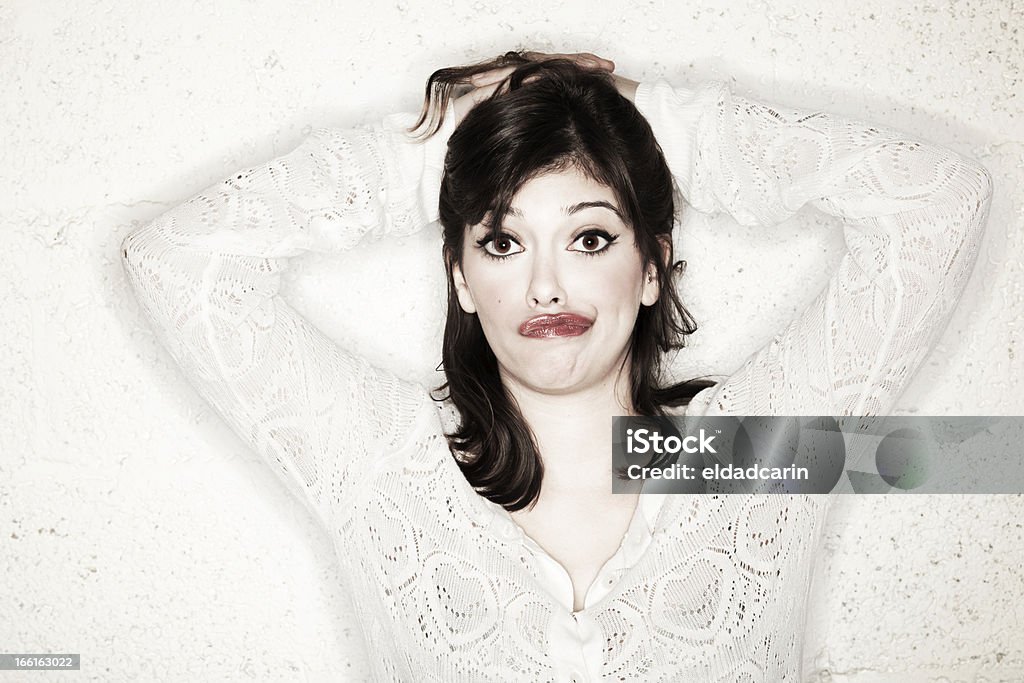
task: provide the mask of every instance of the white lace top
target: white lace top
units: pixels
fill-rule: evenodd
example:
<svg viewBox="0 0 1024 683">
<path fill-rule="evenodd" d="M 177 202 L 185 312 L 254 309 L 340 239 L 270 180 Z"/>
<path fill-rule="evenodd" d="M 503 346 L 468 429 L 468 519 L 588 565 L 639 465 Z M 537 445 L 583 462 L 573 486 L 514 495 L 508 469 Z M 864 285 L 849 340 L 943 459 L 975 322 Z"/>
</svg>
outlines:
<svg viewBox="0 0 1024 683">
<path fill-rule="evenodd" d="M 346 130 L 318 129 L 291 153 L 229 177 L 133 233 L 123 243 L 126 268 L 142 307 L 189 380 L 313 510 L 329 531 L 366 637 L 374 675 L 386 681 L 765 681 L 798 680 L 811 553 L 819 536 L 826 503 L 815 496 L 644 496 L 621 546 L 598 574 L 581 611 L 572 613 L 572 585 L 565 570 L 522 532 L 503 509 L 474 493 L 448 450 L 438 407 L 424 389 L 348 354 L 297 314 L 277 293 L 288 259 L 306 250 L 331 251 L 353 247 L 365 233 L 407 235 L 436 219 L 438 186 L 450 123 L 425 144 L 412 142 L 402 133 L 413 117 L 396 116 L 378 125 Z M 692 414 L 879 414 L 888 411 L 940 333 L 970 272 L 979 244 L 991 192 L 991 178 L 979 164 L 901 134 L 817 113 L 775 108 L 747 101 L 714 82 L 689 91 L 660 82 L 639 87 L 636 104 L 652 124 L 684 197 L 697 211 L 725 211 L 743 224 L 769 227 L 809 204 L 844 219 L 848 252 L 815 303 L 726 380 L 700 393 L 687 410 Z"/>
</svg>

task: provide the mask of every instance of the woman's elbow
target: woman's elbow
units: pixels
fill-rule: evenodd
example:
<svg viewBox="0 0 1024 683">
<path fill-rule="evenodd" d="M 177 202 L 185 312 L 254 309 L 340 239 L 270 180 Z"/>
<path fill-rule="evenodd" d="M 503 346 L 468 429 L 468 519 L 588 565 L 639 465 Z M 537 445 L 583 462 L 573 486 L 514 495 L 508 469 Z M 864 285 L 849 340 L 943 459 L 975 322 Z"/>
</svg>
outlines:
<svg viewBox="0 0 1024 683">
<path fill-rule="evenodd" d="M 161 251 L 158 247 L 160 234 L 155 222 L 134 230 L 126 235 L 120 243 L 120 253 L 122 264 L 126 267 L 137 262 L 140 256 L 151 254 L 156 251 Z"/>
<path fill-rule="evenodd" d="M 982 243 L 994 186 L 992 175 L 986 168 L 975 160 L 957 156 L 956 170 L 947 186 L 944 199 L 936 208 L 942 215 L 936 214 L 947 228 L 945 247 L 947 251 L 939 262 L 947 264 L 941 273 L 942 278 L 954 283 L 957 288 L 961 288 L 972 269 Z M 959 277 L 950 277 L 954 273 L 959 273 Z"/>
<path fill-rule="evenodd" d="M 974 246 L 973 252 L 978 250 L 983 237 L 994 190 L 994 183 L 992 175 L 987 168 L 975 160 L 965 159 L 962 184 L 964 188 L 964 195 L 959 200 L 963 211 L 967 213 L 965 224 L 964 242 Z"/>
<path fill-rule="evenodd" d="M 136 230 L 131 232 L 123 238 L 120 244 L 121 257 L 123 264 L 128 264 L 134 252 L 136 235 L 138 231 Z"/>
<path fill-rule="evenodd" d="M 994 189 L 994 182 L 992 174 L 986 167 L 975 161 L 971 161 L 971 165 L 977 179 L 977 183 L 976 194 L 979 205 L 987 207 L 991 201 Z"/>
<path fill-rule="evenodd" d="M 985 166 L 975 160 L 964 157 L 959 157 L 955 185 L 958 203 L 965 206 L 971 212 L 983 218 L 986 214 L 992 198 L 994 187 L 994 183 L 992 175 Z"/>
</svg>

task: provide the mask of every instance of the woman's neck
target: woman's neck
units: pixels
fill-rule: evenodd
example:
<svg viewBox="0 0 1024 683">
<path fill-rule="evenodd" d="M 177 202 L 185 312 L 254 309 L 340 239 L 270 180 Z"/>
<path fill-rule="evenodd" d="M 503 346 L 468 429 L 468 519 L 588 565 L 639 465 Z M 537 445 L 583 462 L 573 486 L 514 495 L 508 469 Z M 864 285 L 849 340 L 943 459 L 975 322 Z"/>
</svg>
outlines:
<svg viewBox="0 0 1024 683">
<path fill-rule="evenodd" d="M 513 381 L 505 383 L 537 440 L 537 445 L 544 464 L 544 488 L 549 491 L 568 489 L 583 491 L 610 492 L 612 469 L 612 416 L 633 414 L 628 386 L 628 367 L 624 367 L 616 376 L 603 383 L 577 392 L 562 394 L 548 394 L 518 384 Z"/>
</svg>

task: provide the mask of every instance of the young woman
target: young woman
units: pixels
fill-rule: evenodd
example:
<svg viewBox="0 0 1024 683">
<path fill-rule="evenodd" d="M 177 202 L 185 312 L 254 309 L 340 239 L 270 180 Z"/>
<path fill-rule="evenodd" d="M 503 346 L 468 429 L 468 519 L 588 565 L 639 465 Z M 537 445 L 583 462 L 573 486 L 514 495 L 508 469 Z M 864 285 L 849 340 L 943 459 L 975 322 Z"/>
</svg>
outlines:
<svg viewBox="0 0 1024 683">
<path fill-rule="evenodd" d="M 482 681 L 530 680 L 798 680 L 810 562 L 826 506 L 814 496 L 644 496 L 611 494 L 610 416 L 624 414 L 879 414 L 889 410 L 946 322 L 974 262 L 991 193 L 989 174 L 973 161 L 891 131 L 829 116 L 757 105 L 712 82 L 690 89 L 612 79 L 611 64 L 587 54 L 561 59 L 511 54 L 483 66 L 438 72 L 428 84 L 427 139 L 410 138 L 414 117 L 389 117 L 380 126 L 316 131 L 292 153 L 233 175 L 125 238 L 125 268 L 147 315 L 191 382 L 304 499 L 330 532 L 368 641 L 374 675 L 381 680 Z M 700 211 L 725 211 L 742 224 L 772 226 L 808 204 L 844 219 L 848 252 L 824 291 L 802 315 L 719 384 L 661 384 L 673 372 L 658 361 L 694 327 L 676 295 L 672 273 L 673 177 L 688 205 Z M 294 255 L 351 248 L 367 233 L 407 235 L 440 218 L 450 293 L 444 345 L 445 400 L 340 350 L 277 296 L 280 274 Z M 462 81 L 477 89 L 450 103 L 451 86 Z"/>
</svg>

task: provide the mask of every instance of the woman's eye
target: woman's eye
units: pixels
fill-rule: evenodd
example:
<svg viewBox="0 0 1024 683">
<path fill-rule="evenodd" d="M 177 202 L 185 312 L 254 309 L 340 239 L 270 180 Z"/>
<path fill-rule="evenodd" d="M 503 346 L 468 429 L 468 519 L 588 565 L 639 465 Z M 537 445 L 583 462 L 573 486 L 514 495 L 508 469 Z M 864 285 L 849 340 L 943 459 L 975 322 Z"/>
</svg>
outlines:
<svg viewBox="0 0 1024 683">
<path fill-rule="evenodd" d="M 501 257 L 508 256 L 523 251 L 523 248 L 513 239 L 505 235 L 499 235 L 497 238 L 489 239 L 482 245 L 485 251 L 492 256 Z"/>
<path fill-rule="evenodd" d="M 596 253 L 604 250 L 614 241 L 615 237 L 602 232 L 594 232 L 583 233 L 574 241 L 572 251 L 580 251 L 586 253 Z"/>
</svg>

